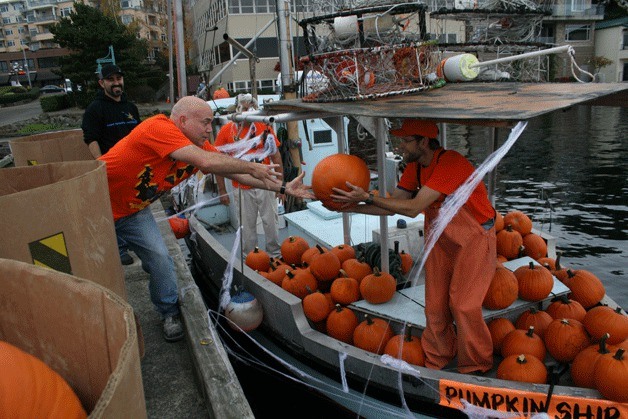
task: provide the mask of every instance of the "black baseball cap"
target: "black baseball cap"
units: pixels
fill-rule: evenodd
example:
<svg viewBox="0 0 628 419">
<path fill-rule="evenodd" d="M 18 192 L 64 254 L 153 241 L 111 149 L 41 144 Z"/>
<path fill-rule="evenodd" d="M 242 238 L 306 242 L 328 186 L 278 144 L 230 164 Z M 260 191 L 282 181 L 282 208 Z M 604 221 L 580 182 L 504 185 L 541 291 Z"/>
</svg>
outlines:
<svg viewBox="0 0 628 419">
<path fill-rule="evenodd" d="M 124 75 L 124 74 L 118 65 L 108 64 L 104 66 L 101 69 L 100 76 L 101 74 L 101 79 L 106 78 L 114 74 L 118 74 L 122 76 Z"/>
</svg>

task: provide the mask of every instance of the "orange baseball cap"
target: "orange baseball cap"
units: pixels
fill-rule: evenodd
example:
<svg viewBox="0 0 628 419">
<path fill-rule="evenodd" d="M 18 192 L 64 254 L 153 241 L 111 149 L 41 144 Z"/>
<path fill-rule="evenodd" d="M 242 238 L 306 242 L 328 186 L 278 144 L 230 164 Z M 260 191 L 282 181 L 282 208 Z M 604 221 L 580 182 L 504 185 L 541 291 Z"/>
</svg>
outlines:
<svg viewBox="0 0 628 419">
<path fill-rule="evenodd" d="M 416 135 L 436 139 L 438 136 L 438 127 L 434 122 L 422 120 L 414 119 L 405 119 L 402 124 L 401 128 L 388 131 L 393 135 L 399 137 L 403 137 Z"/>
</svg>

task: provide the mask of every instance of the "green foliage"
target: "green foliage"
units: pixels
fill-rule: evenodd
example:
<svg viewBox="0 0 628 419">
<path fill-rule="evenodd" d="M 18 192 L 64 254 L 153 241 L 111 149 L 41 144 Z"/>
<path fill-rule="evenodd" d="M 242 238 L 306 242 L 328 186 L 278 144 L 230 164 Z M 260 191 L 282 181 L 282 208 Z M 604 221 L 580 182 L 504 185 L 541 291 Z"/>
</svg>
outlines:
<svg viewBox="0 0 628 419">
<path fill-rule="evenodd" d="M 603 56 L 594 56 L 587 61 L 587 63 L 593 66 L 595 70 L 593 71 L 597 72 L 600 69 L 607 66 L 612 65 L 613 61 Z"/>
<path fill-rule="evenodd" d="M 86 108 L 91 102 L 95 100 L 97 94 L 97 90 L 86 91 L 88 90 L 83 90 L 75 93 L 75 100 L 76 106 L 82 109 L 86 109 Z"/>
<path fill-rule="evenodd" d="M 0 105 L 5 104 L 10 104 L 23 101 L 30 101 L 36 99 L 39 95 L 39 88 L 33 88 L 30 92 L 25 88 L 21 87 L 9 86 L 4 86 L 0 88 Z"/>
<path fill-rule="evenodd" d="M 28 135 L 40 132 L 54 131 L 63 129 L 64 127 L 59 124 L 48 124 L 37 123 L 33 124 L 30 124 L 23 127 L 18 131 L 18 134 Z"/>
<path fill-rule="evenodd" d="M 70 108 L 72 105 L 69 98 L 67 94 L 42 96 L 40 102 L 43 112 L 52 112 Z"/>
<path fill-rule="evenodd" d="M 76 2 L 74 6 L 75 10 L 50 28 L 55 40 L 61 46 L 74 51 L 69 55 L 61 58 L 60 63 L 64 77 L 69 78 L 74 82 L 92 89 L 97 87 L 96 79 L 97 59 L 108 55 L 110 44 L 114 48 L 116 63 L 125 71 L 125 87 L 145 84 L 146 75 L 156 71 L 150 68 L 144 63 L 148 53 L 148 45 L 146 40 L 140 40 L 133 31 L 110 16 L 106 16 L 98 9 Z"/>
</svg>

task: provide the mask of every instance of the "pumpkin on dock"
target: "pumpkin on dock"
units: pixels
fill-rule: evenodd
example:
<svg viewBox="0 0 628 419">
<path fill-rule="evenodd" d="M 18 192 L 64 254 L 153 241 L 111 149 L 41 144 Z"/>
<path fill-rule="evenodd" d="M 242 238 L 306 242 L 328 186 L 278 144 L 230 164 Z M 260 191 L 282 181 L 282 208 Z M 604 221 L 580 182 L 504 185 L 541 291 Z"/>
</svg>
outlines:
<svg viewBox="0 0 628 419">
<path fill-rule="evenodd" d="M 530 326 L 528 330 L 515 329 L 505 336 L 502 342 L 501 352 L 502 356 L 506 357 L 512 355 L 524 354 L 534 356 L 541 361 L 544 361 L 546 353 L 545 345 L 543 341 L 534 331 L 534 327 Z"/>
<path fill-rule="evenodd" d="M 534 233 L 530 233 L 522 237 L 523 238 L 524 254 L 530 257 L 535 260 L 538 260 L 547 256 L 547 244 L 544 239 L 540 236 Z"/>
<path fill-rule="evenodd" d="M 524 354 L 517 355 L 511 355 L 507 357 L 499 364 L 496 376 L 500 379 L 530 383 L 545 384 L 547 380 L 547 370 L 543 362 L 532 356 L 528 356 Z"/>
<path fill-rule="evenodd" d="M 517 329 L 522 329 L 527 330 L 530 326 L 534 327 L 535 332 L 539 337 L 544 338 L 546 330 L 550 323 L 554 320 L 547 312 L 539 310 L 532 306 L 530 309 L 522 313 L 514 324 Z"/>
<path fill-rule="evenodd" d="M 369 315 L 365 315 L 365 318 L 356 328 L 353 335 L 353 341 L 355 346 L 361 349 L 378 354 L 383 355 L 386 344 L 393 336 L 393 332 L 387 321 L 379 318 L 373 318 Z"/>
<path fill-rule="evenodd" d="M 587 331 L 595 341 L 599 340 L 606 333 L 611 334 L 606 343 L 613 344 L 619 344 L 628 338 L 628 316 L 624 315 L 620 307 L 613 309 L 607 306 L 598 306 L 590 309 L 586 314 L 582 322 Z"/>
<path fill-rule="evenodd" d="M 396 290 L 396 281 L 393 276 L 385 272 L 380 272 L 376 266 L 373 273 L 364 277 L 360 284 L 360 292 L 363 298 L 371 304 L 380 304 L 385 303 L 391 300 Z"/>
<path fill-rule="evenodd" d="M 612 353 L 607 346 L 606 341 L 610 335 L 606 334 L 601 339 L 599 343 L 589 346 L 577 354 L 572 363 L 570 370 L 571 376 L 575 384 L 580 387 L 591 388 L 595 388 L 594 377 L 594 372 L 595 364 L 600 356 L 612 356 Z"/>
<path fill-rule="evenodd" d="M 571 290 L 570 298 L 580 303 L 585 309 L 589 309 L 599 303 L 606 294 L 605 288 L 600 279 L 592 273 L 583 269 L 577 270 L 567 269 L 567 277 L 564 282 L 567 287 Z"/>
<path fill-rule="evenodd" d="M 304 238 L 297 236 L 290 236 L 282 242 L 280 250 L 282 257 L 286 264 L 290 265 L 293 264 L 297 265 L 301 264 L 301 258 L 303 253 L 310 248 L 309 244 L 307 242 Z"/>
<path fill-rule="evenodd" d="M 250 268 L 262 272 L 268 272 L 271 263 L 270 256 L 267 252 L 256 247 L 255 246 L 254 250 L 248 253 L 245 260 L 245 264 Z"/>
<path fill-rule="evenodd" d="M 531 262 L 526 266 L 522 266 L 516 269 L 514 273 L 518 281 L 519 297 L 524 300 L 533 302 L 542 300 L 548 297 L 554 285 L 552 276 L 548 270 Z"/>
<path fill-rule="evenodd" d="M 594 383 L 599 392 L 607 399 L 622 403 L 628 403 L 628 375 L 628 359 L 623 348 L 619 348 L 613 356 L 609 357 L 599 357 L 595 365 L 594 372 Z"/>
<path fill-rule="evenodd" d="M 412 328 L 408 325 L 406 328 L 406 333 L 393 336 L 387 343 L 384 349 L 384 353 L 413 365 L 421 366 L 425 366 L 425 355 L 421 345 L 421 340 L 419 337 L 411 335 Z"/>
<path fill-rule="evenodd" d="M 532 227 L 532 221 L 526 214 L 521 211 L 514 210 L 507 213 L 504 217 L 504 225 L 511 225 L 513 229 L 519 232 L 523 237 L 531 233 Z"/>
<path fill-rule="evenodd" d="M 562 295 L 553 300 L 553 301 L 547 308 L 545 311 L 554 319 L 568 318 L 583 322 L 584 318 L 587 313 L 583 306 L 576 301 L 569 299 L 566 295 Z"/>
<path fill-rule="evenodd" d="M 499 266 L 496 269 L 488 290 L 483 301 L 483 307 L 493 310 L 503 309 L 511 305 L 518 298 L 518 282 L 516 276 L 509 269 Z"/>
<path fill-rule="evenodd" d="M 570 319 L 556 319 L 549 324 L 544 335 L 544 339 L 547 350 L 552 357 L 560 362 L 572 362 L 578 353 L 587 347 L 590 343 L 590 338 L 582 324 L 576 320 Z"/>
<path fill-rule="evenodd" d="M 505 257 L 506 259 L 511 260 L 517 258 L 523 245 L 523 239 L 520 233 L 513 229 L 512 225 L 505 225 L 507 226 L 496 235 L 496 242 L 497 254 Z"/>
<path fill-rule="evenodd" d="M 353 334 L 358 324 L 358 319 L 354 312 L 350 308 L 343 307 L 339 304 L 336 304 L 335 308 L 328 315 L 326 323 L 326 327 L 328 335 L 338 340 L 348 344 L 353 344 Z"/>
</svg>

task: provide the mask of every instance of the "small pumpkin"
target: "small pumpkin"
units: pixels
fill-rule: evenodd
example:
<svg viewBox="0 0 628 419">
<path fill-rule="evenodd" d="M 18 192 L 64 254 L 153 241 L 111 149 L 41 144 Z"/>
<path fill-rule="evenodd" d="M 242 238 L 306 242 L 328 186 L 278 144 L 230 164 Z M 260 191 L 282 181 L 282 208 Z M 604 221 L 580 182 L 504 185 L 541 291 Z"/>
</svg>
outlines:
<svg viewBox="0 0 628 419">
<path fill-rule="evenodd" d="M 588 309 L 599 303 L 606 293 L 604 286 L 597 276 L 590 272 L 582 269 L 573 271 L 568 269 L 565 284 L 571 291 L 570 298 L 578 302 L 586 309 Z"/>
<path fill-rule="evenodd" d="M 354 312 L 348 308 L 343 307 L 339 304 L 336 304 L 335 309 L 330 312 L 327 318 L 326 327 L 328 335 L 336 339 L 349 344 L 353 344 L 353 334 L 358 324 L 358 319 Z"/>
<path fill-rule="evenodd" d="M 551 272 L 555 270 L 556 268 L 556 261 L 554 258 L 546 257 L 542 257 L 538 259 L 537 260 L 537 261 L 540 265 L 545 267 Z"/>
<path fill-rule="evenodd" d="M 610 400 L 622 403 L 628 403 L 628 386 L 625 384 L 628 383 L 628 358 L 625 354 L 625 349 L 619 348 L 613 356 L 609 357 L 599 357 L 594 367 L 594 380 L 595 386 L 604 397 Z"/>
<path fill-rule="evenodd" d="M 187 218 L 182 218 L 177 216 L 173 216 L 168 218 L 169 223 L 172 231 L 177 239 L 183 238 L 190 234 L 189 222 Z"/>
<path fill-rule="evenodd" d="M 312 274 L 307 269 L 287 269 L 286 274 L 281 285 L 283 289 L 302 299 L 306 297 L 309 293 L 318 289 L 318 283 Z"/>
<path fill-rule="evenodd" d="M 312 258 L 309 264 L 309 269 L 316 279 L 324 282 L 331 281 L 338 277 L 341 267 L 340 259 L 333 252 L 324 250 L 321 246 L 317 245 L 319 252 L 317 256 Z"/>
<path fill-rule="evenodd" d="M 371 267 L 368 263 L 367 264 L 362 256 L 359 260 L 354 258 L 346 260 L 342 263 L 342 268 L 347 274 L 349 276 L 356 279 L 360 284 L 364 277 L 372 273 L 373 272 Z"/>
<path fill-rule="evenodd" d="M 523 237 L 531 233 L 532 227 L 532 222 L 530 218 L 524 213 L 521 211 L 515 210 L 507 213 L 504 217 L 504 225 L 511 225 L 513 229 L 519 232 Z"/>
<path fill-rule="evenodd" d="M 504 218 L 502 214 L 498 211 L 496 211 L 495 222 L 495 232 L 497 233 L 503 229 L 504 227 Z"/>
<path fill-rule="evenodd" d="M 523 236 L 523 245 L 525 249 L 524 252 L 525 254 L 535 260 L 538 260 L 545 257 L 547 254 L 547 244 L 543 238 L 539 235 L 532 233 Z"/>
<path fill-rule="evenodd" d="M 496 375 L 500 379 L 530 383 L 545 384 L 547 381 L 547 370 L 543 362 L 532 356 L 527 356 L 523 353 L 518 355 L 511 355 L 507 357 L 499 364 Z"/>
<path fill-rule="evenodd" d="M 347 259 L 355 258 L 356 255 L 355 250 L 352 246 L 345 244 L 341 244 L 332 248 L 330 251 L 336 255 L 340 261 L 341 265 Z"/>
<path fill-rule="evenodd" d="M 334 309 L 334 305 L 328 297 L 320 291 L 312 292 L 305 296 L 302 301 L 304 313 L 307 318 L 313 322 L 317 323 L 326 320 L 330 312 Z"/>
<path fill-rule="evenodd" d="M 343 154 L 339 153 L 324 158 L 316 165 L 312 173 L 312 189 L 314 194 L 323 204 L 327 208 L 333 210 L 339 210 L 346 204 L 335 202 L 329 197 L 333 193 L 332 188 L 348 190 L 347 182 L 360 187 L 364 190 L 369 190 L 370 176 L 370 172 L 364 160 L 357 156 L 348 154 Z"/>
<path fill-rule="evenodd" d="M 0 416 L 4 417 L 27 418 L 44 417 L 57 418 L 85 418 L 87 415 L 74 391 L 60 375 L 38 358 L 7 342 L 0 341 Z"/>
<path fill-rule="evenodd" d="M 559 362 L 572 362 L 577 354 L 584 349 L 590 344 L 590 338 L 582 324 L 576 320 L 570 319 L 554 319 L 548 326 L 544 336 L 545 345 L 550 355 Z"/>
<path fill-rule="evenodd" d="M 411 334 L 412 327 L 408 326 L 405 334 L 400 334 L 392 337 L 386 344 L 384 349 L 384 353 L 413 365 L 421 366 L 425 366 L 425 355 L 421 345 L 421 339 Z"/>
<path fill-rule="evenodd" d="M 497 254 L 501 255 L 509 260 L 517 258 L 520 252 L 520 249 L 523 244 L 523 239 L 520 233 L 513 229 L 512 225 L 505 225 L 507 226 L 496 235 L 496 244 Z"/>
<path fill-rule="evenodd" d="M 301 258 L 304 252 L 310 248 L 308 242 L 303 238 L 299 236 L 289 236 L 282 242 L 280 250 L 283 259 L 287 265 L 293 264 L 297 265 L 301 264 Z"/>
<path fill-rule="evenodd" d="M 372 304 L 380 304 L 385 303 L 391 300 L 396 290 L 396 281 L 394 277 L 388 273 L 380 272 L 378 268 L 375 266 L 373 273 L 364 277 L 360 284 L 360 293 L 365 300 Z"/>
<path fill-rule="evenodd" d="M 355 279 L 347 276 L 346 272 L 340 270 L 341 276 L 334 280 L 331 285 L 330 292 L 332 298 L 334 302 L 344 305 L 347 305 L 360 300 L 359 282 Z"/>
<path fill-rule="evenodd" d="M 518 329 L 511 331 L 503 340 L 501 350 L 502 356 L 506 357 L 512 355 L 524 354 L 534 356 L 541 361 L 544 361 L 546 353 L 545 345 L 543 341 L 534 331 L 534 327 L 531 325 L 527 331 Z"/>
<path fill-rule="evenodd" d="M 402 275 L 403 273 L 405 275 L 409 273 L 414 263 L 412 256 L 410 254 L 405 252 L 405 250 L 402 250 L 399 254 L 401 261 L 401 267 Z"/>
<path fill-rule="evenodd" d="M 530 326 L 534 327 L 535 332 L 539 337 L 544 338 L 546 330 L 550 323 L 554 320 L 547 312 L 539 310 L 532 306 L 530 309 L 522 313 L 516 321 L 514 326 L 518 329 L 522 329 L 527 330 Z"/>
<path fill-rule="evenodd" d="M 553 300 L 553 302 L 547 307 L 546 312 L 554 319 L 568 318 L 583 322 L 584 318 L 587 313 L 583 306 L 576 301 L 570 299 L 565 295 L 561 295 Z"/>
<path fill-rule="evenodd" d="M 250 268 L 262 272 L 268 272 L 271 263 L 270 256 L 267 252 L 256 247 L 252 251 L 248 253 L 245 260 L 245 264 Z"/>
<path fill-rule="evenodd" d="M 483 307 L 492 310 L 496 310 L 503 309 L 511 305 L 518 298 L 518 282 L 516 276 L 508 269 L 502 266 L 498 266 L 491 281 L 491 283 L 483 301 Z"/>
<path fill-rule="evenodd" d="M 627 339 L 628 339 L 628 316 L 624 315 L 620 307 L 617 307 L 615 310 L 608 306 L 599 306 L 591 308 L 587 313 L 582 321 L 587 331 L 595 341 L 599 340 L 605 333 L 611 334 L 607 341 L 610 344 L 618 344 Z"/>
<path fill-rule="evenodd" d="M 501 350 L 503 341 L 506 335 L 515 329 L 515 327 L 509 319 L 505 318 L 496 318 L 489 322 L 487 326 L 491 335 L 493 346 L 493 352 L 496 354 L 501 354 Z"/>
<path fill-rule="evenodd" d="M 309 266 L 310 265 L 312 260 L 321 253 L 321 248 L 324 252 L 328 251 L 328 249 L 318 244 L 315 246 L 313 246 L 308 249 L 302 254 L 301 259 L 301 264 L 305 266 Z"/>
<path fill-rule="evenodd" d="M 269 271 L 264 275 L 267 279 L 279 286 L 280 286 L 285 276 L 286 270 L 291 268 L 290 266 L 282 262 L 280 262 L 275 264 L 271 264 Z M 262 271 L 260 274 L 264 274 Z"/>
<path fill-rule="evenodd" d="M 365 319 L 359 324 L 354 331 L 353 338 L 354 345 L 359 348 L 371 352 L 379 354 L 383 354 L 386 344 L 393 336 L 393 332 L 387 321 L 379 318 L 373 318 L 369 315 L 365 315 Z"/>
<path fill-rule="evenodd" d="M 221 87 L 214 91 L 213 96 L 212 96 L 214 100 L 223 99 L 228 99 L 230 96 L 228 92 L 224 87 Z"/>
<path fill-rule="evenodd" d="M 591 388 L 595 388 L 594 377 L 594 370 L 595 364 L 600 356 L 613 355 L 605 343 L 610 334 L 605 334 L 600 340 L 599 344 L 592 345 L 586 348 L 577 354 L 572 363 L 570 370 L 571 376 L 575 384 L 580 387 Z"/>
<path fill-rule="evenodd" d="M 528 266 L 521 266 L 514 271 L 514 274 L 517 278 L 520 298 L 527 301 L 540 301 L 548 297 L 554 285 L 553 278 L 550 272 L 546 269 L 531 262 L 530 262 Z"/>
</svg>

